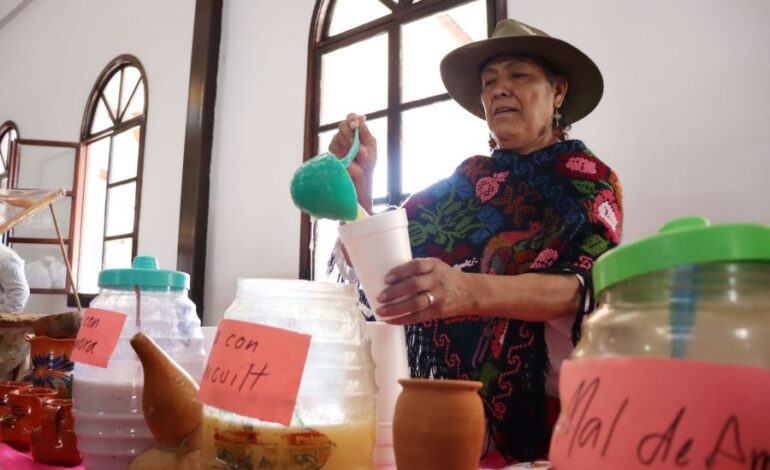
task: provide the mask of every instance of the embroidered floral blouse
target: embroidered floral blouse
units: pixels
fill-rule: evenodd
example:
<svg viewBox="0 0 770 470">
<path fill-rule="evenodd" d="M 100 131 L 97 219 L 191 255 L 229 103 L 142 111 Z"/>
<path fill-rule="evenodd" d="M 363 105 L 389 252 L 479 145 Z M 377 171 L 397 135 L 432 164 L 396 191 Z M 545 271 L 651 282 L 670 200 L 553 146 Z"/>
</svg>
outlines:
<svg viewBox="0 0 770 470">
<path fill-rule="evenodd" d="M 435 257 L 462 271 L 502 275 L 513 275 L 531 272 L 580 274 L 585 281 L 586 307 L 577 312 L 572 341 L 577 339 L 583 314 L 592 309 L 590 272 L 594 259 L 620 242 L 622 222 L 621 190 L 616 174 L 577 140 L 567 140 L 525 156 L 506 150 L 494 150 L 491 157 L 477 156 L 464 161 L 451 176 L 414 195 L 406 201 L 413 257 Z M 411 376 L 479 380 L 484 384 L 481 393 L 492 436 L 499 450 L 509 459 L 530 460 L 546 454 L 550 432 L 546 421 L 545 378 L 549 368 L 543 323 L 536 323 L 470 315 L 406 326 Z"/>
</svg>

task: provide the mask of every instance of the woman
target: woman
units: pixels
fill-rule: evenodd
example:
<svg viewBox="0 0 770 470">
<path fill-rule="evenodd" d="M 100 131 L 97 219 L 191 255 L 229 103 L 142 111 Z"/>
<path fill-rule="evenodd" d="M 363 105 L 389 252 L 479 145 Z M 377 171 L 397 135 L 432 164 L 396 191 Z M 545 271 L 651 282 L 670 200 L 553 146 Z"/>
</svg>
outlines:
<svg viewBox="0 0 770 470">
<path fill-rule="evenodd" d="M 604 85 L 598 67 L 577 48 L 511 18 L 500 22 L 490 39 L 468 44 L 448 54 L 441 63 L 442 78 L 451 96 L 467 110 L 487 121 L 491 136 L 492 156 L 475 156 L 461 163 L 453 175 L 408 198 L 406 204 L 414 260 L 394 269 L 385 279 L 388 286 L 377 299 L 384 303 L 401 298 L 406 299 L 381 307 L 376 313 L 406 327 L 411 375 L 421 377 L 479 380 L 491 437 L 507 460 L 530 460 L 546 454 L 550 433 L 546 395 L 557 397 L 557 370 L 577 339 L 582 316 L 593 308 L 589 273 L 596 257 L 619 243 L 622 223 L 621 196 L 617 176 L 578 140 L 566 140 L 567 125 L 588 115 L 599 102 Z M 341 124 L 328 149 L 341 157 L 351 146 L 353 128 L 360 128 L 361 149 L 349 169 L 363 206 L 371 210 L 371 180 L 376 158 L 376 144 L 362 116 L 351 114 Z"/>
</svg>

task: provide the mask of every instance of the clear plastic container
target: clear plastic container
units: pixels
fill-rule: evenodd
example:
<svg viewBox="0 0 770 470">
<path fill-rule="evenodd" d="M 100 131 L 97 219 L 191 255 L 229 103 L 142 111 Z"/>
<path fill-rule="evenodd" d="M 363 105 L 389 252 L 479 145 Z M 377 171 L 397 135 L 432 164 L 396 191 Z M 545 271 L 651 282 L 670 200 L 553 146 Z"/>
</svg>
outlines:
<svg viewBox="0 0 770 470">
<path fill-rule="evenodd" d="M 570 359 L 562 365 L 560 381 L 561 414 L 554 429 L 549 456 L 554 467 L 561 470 L 647 468 L 670 470 L 682 467 L 723 469 L 750 468 L 755 459 L 761 459 L 770 437 L 768 399 L 770 387 L 770 226 L 743 224 L 710 225 L 705 219 L 694 217 L 668 222 L 657 235 L 611 250 L 598 259 L 593 269 L 594 288 L 600 307 L 585 320 L 581 338 Z"/>
<path fill-rule="evenodd" d="M 663 227 L 659 235 L 615 250 L 599 260 L 594 268 L 594 281 L 600 307 L 585 321 L 581 340 L 573 352 L 573 359 L 593 357 L 622 357 L 626 356 L 688 359 L 729 364 L 770 368 L 770 283 L 770 228 L 757 225 L 737 224 L 711 226 L 702 218 L 688 218 L 674 221 Z"/>
<path fill-rule="evenodd" d="M 99 277 L 100 292 L 91 302 L 90 307 L 124 313 L 127 317 L 120 339 L 106 369 L 77 363 L 73 375 L 73 412 L 79 449 L 86 469 L 126 469 L 134 458 L 154 445 L 154 440 L 145 424 L 142 409 L 143 373 L 142 365 L 129 343 L 130 338 L 140 330 L 148 335 L 173 359 L 197 380 L 201 378 L 205 362 L 202 332 L 194 303 L 188 298 L 189 276 L 184 273 L 158 269 L 156 259 L 152 257 L 136 257 L 130 269 L 103 270 Z"/>
<path fill-rule="evenodd" d="M 582 339 L 573 353 L 573 358 L 634 356 L 640 357 L 676 358 L 770 368 L 770 300 L 770 263 L 744 262 L 722 262 L 665 270 L 630 279 L 608 288 L 599 295 L 600 308 L 588 318 L 584 326 Z"/>
<path fill-rule="evenodd" d="M 288 427 L 247 417 L 209 406 L 204 406 L 202 463 L 204 468 L 317 468 L 347 470 L 373 469 L 376 422 L 375 398 L 377 390 L 369 340 L 365 332 L 356 289 L 350 285 L 288 280 L 239 279 L 235 300 L 225 313 L 224 318 L 251 322 L 310 335 L 312 338 L 292 420 Z"/>
</svg>

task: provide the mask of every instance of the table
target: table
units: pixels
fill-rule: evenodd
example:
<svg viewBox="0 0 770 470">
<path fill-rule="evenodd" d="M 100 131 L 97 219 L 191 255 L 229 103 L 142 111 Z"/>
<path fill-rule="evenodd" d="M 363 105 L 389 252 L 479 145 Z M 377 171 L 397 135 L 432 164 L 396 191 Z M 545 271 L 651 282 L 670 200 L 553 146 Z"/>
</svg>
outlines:
<svg viewBox="0 0 770 470">
<path fill-rule="evenodd" d="M 84 467 L 81 465 L 73 467 L 65 467 L 42 464 L 34 461 L 29 452 L 20 452 L 3 443 L 0 443 L 0 470 L 84 470 Z"/>
</svg>

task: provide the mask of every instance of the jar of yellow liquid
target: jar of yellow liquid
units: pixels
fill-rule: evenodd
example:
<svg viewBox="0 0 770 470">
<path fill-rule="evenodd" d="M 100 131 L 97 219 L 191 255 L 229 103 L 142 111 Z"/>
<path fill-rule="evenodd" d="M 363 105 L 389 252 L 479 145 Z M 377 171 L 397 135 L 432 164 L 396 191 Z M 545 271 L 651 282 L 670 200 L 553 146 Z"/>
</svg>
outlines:
<svg viewBox="0 0 770 470">
<path fill-rule="evenodd" d="M 373 468 L 376 423 L 374 366 L 355 287 L 350 285 L 291 280 L 255 279 L 239 279 L 235 300 L 225 313 L 224 318 L 250 322 L 310 335 L 311 342 L 290 426 L 254 419 L 209 406 L 204 406 L 202 462 L 204 468 L 299 470 L 316 469 L 362 470 Z"/>
</svg>

